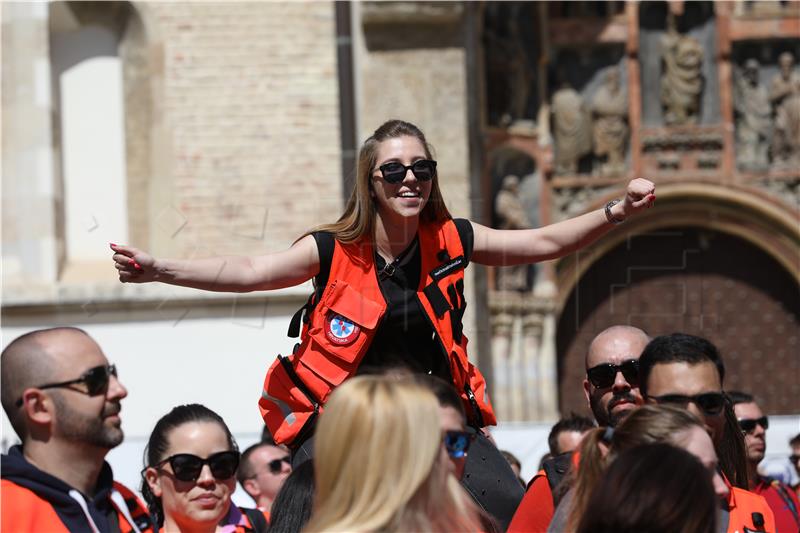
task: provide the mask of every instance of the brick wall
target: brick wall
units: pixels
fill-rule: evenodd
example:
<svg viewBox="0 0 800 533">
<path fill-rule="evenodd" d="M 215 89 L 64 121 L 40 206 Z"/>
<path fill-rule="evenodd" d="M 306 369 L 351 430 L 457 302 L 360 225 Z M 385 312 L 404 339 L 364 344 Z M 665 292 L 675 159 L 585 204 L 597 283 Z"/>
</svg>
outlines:
<svg viewBox="0 0 800 533">
<path fill-rule="evenodd" d="M 150 242 L 155 253 L 185 256 L 213 253 L 248 253 L 285 248 L 310 226 L 337 218 L 342 208 L 334 10 L 331 2 L 276 3 L 268 2 L 226 3 L 191 3 L 167 2 L 139 4 L 151 41 L 163 61 L 162 80 L 154 89 L 155 121 L 161 138 L 154 151 L 156 173 L 150 198 Z"/>
</svg>

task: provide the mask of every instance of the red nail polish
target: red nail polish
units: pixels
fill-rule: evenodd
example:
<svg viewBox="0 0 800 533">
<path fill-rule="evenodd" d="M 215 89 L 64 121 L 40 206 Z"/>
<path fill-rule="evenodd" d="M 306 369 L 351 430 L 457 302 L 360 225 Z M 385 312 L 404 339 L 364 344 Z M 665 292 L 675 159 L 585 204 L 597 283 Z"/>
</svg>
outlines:
<svg viewBox="0 0 800 533">
<path fill-rule="evenodd" d="M 116 248 L 118 245 L 114 243 L 109 243 L 112 248 Z"/>
<path fill-rule="evenodd" d="M 137 262 L 133 261 L 133 266 L 138 270 L 142 270 L 142 268 Z"/>
</svg>

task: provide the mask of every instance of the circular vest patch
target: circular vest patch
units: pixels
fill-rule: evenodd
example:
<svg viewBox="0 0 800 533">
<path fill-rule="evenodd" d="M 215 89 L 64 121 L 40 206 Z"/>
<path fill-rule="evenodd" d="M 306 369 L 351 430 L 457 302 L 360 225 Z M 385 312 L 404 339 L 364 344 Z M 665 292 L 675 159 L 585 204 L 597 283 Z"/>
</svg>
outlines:
<svg viewBox="0 0 800 533">
<path fill-rule="evenodd" d="M 360 327 L 340 314 L 329 313 L 326 319 L 326 337 L 332 342 L 339 345 L 346 345 L 352 343 L 357 338 L 360 331 Z"/>
</svg>

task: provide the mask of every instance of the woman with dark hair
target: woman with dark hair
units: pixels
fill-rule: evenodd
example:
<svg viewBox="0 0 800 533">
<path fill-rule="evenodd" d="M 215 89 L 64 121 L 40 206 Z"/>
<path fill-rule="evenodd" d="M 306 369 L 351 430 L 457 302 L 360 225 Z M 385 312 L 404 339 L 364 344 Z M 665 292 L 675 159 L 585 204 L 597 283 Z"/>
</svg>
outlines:
<svg viewBox="0 0 800 533">
<path fill-rule="evenodd" d="M 308 521 L 312 511 L 315 484 L 314 479 L 314 460 L 310 459 L 304 462 L 294 469 L 284 483 L 277 495 L 272 507 L 271 520 L 268 531 L 272 533 L 299 533 Z"/>
<path fill-rule="evenodd" d="M 379 366 L 396 363 L 387 359 L 387 349 L 400 354 L 403 364 L 419 372 L 440 376 L 457 388 L 471 425 L 478 427 L 496 424 L 483 377 L 468 359 L 462 321 L 465 309 L 464 270 L 470 261 L 493 266 L 527 264 L 563 256 L 592 243 L 620 222 L 648 208 L 655 201 L 654 186 L 648 179 L 632 179 L 623 198 L 575 218 L 534 229 L 497 230 L 463 219 L 453 219 L 441 195 L 437 164 L 425 136 L 417 126 L 401 120 L 389 120 L 378 128 L 364 143 L 359 153 L 355 186 L 342 215 L 335 223 L 324 225 L 298 239 L 288 250 L 254 257 L 224 257 L 184 260 L 161 259 L 129 246 L 111 245 L 120 281 L 138 283 L 155 281 L 213 291 L 244 292 L 290 287 L 314 278 L 316 290 L 289 326 L 293 336 L 301 335 L 301 342 L 290 357 L 278 357 L 268 372 L 259 406 L 275 440 L 297 449 L 311 434 L 316 419 L 332 391 L 364 365 Z"/>
<path fill-rule="evenodd" d="M 717 533 L 718 501 L 706 469 L 695 456 L 684 450 L 664 443 L 639 446 L 625 451 L 620 454 L 591 492 L 587 505 L 577 529 L 578 533 Z"/>
<path fill-rule="evenodd" d="M 235 475 L 239 462 L 239 451 L 233 436 L 220 416 L 206 407 L 198 404 L 176 406 L 158 421 L 148 441 L 141 490 L 152 515 L 155 531 L 162 529 L 167 532 L 226 533 L 262 532 L 266 529 L 266 521 L 259 511 L 239 509 L 230 501 L 236 485 Z"/>
</svg>

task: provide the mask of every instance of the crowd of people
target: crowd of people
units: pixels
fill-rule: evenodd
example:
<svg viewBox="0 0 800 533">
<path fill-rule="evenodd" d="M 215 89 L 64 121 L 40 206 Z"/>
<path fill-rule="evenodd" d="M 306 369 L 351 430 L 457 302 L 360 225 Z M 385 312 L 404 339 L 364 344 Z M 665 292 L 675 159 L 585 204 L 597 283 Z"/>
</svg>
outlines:
<svg viewBox="0 0 800 533">
<path fill-rule="evenodd" d="M 485 450 L 496 445 L 482 429 L 469 426 L 459 395 L 451 385 L 438 378 L 400 369 L 350 378 L 333 392 L 315 430 L 315 457 L 293 464 L 291 449 L 275 443 L 266 429 L 260 442 L 241 452 L 222 417 L 201 404 L 178 405 L 158 420 L 148 440 L 139 489 L 142 497 L 115 481 L 105 455 L 123 441 L 119 412 L 127 391 L 97 343 L 81 329 L 66 327 L 32 331 L 12 341 L 2 353 L 2 405 L 22 442 L 2 457 L 2 532 L 70 531 L 293 532 L 339 531 L 686 532 L 800 531 L 798 487 L 765 476 L 757 467 L 764 457 L 769 420 L 751 394 L 723 390 L 724 364 L 717 350 L 706 339 L 684 334 L 661 335 L 643 344 L 644 332 L 629 326 L 615 326 L 600 333 L 587 351 L 584 390 L 596 421 L 574 414 L 555 423 L 548 438 L 550 451 L 514 508 L 491 503 L 494 498 L 505 499 L 501 476 L 477 492 L 468 477 L 487 473 L 470 467 L 468 459 L 486 460 Z M 253 508 L 239 508 L 231 500 L 237 481 L 253 501 Z M 799 433 L 791 442 L 793 464 L 800 476 Z M 507 462 L 504 466 L 522 489 L 519 473 Z"/>
<path fill-rule="evenodd" d="M 703 338 L 678 333 L 650 338 L 644 331 L 624 324 L 601 331 L 588 347 L 583 390 L 595 421 L 573 416 L 555 425 L 549 439 L 550 453 L 531 482 L 521 481 L 519 461 L 497 449 L 488 427 L 497 423 L 483 376 L 469 360 L 462 320 L 466 308 L 464 270 L 470 262 L 495 266 L 527 264 L 563 256 L 588 245 L 655 203 L 655 184 L 641 177 L 628 183 L 623 197 L 578 217 L 534 229 L 498 230 L 451 216 L 440 193 L 437 165 L 424 134 L 414 124 L 392 119 L 376 130 L 360 148 L 354 190 L 339 220 L 308 232 L 285 251 L 255 256 L 181 260 L 157 258 L 133 246 L 110 244 L 120 281 L 130 283 L 160 282 L 205 290 L 237 292 L 277 289 L 313 280 L 314 292 L 290 322 L 290 335 L 301 337 L 291 355 L 278 355 L 267 371 L 259 403 L 268 438 L 241 453 L 223 418 L 201 404 L 177 405 L 157 421 L 149 439 L 139 488 L 144 500 L 114 480 L 105 455 L 123 440 L 119 408 L 127 392 L 99 345 L 81 329 L 61 327 L 30 332 L 12 341 L 2 353 L 2 405 L 22 443 L 2 456 L 2 531 L 182 532 L 345 531 L 651 531 L 798 531 L 798 498 L 790 487 L 757 474 L 768 423 L 754 397 L 724 390 L 725 366 L 715 346 Z M 237 482 L 253 500 L 254 508 L 239 508 L 230 500 Z"/>
</svg>

